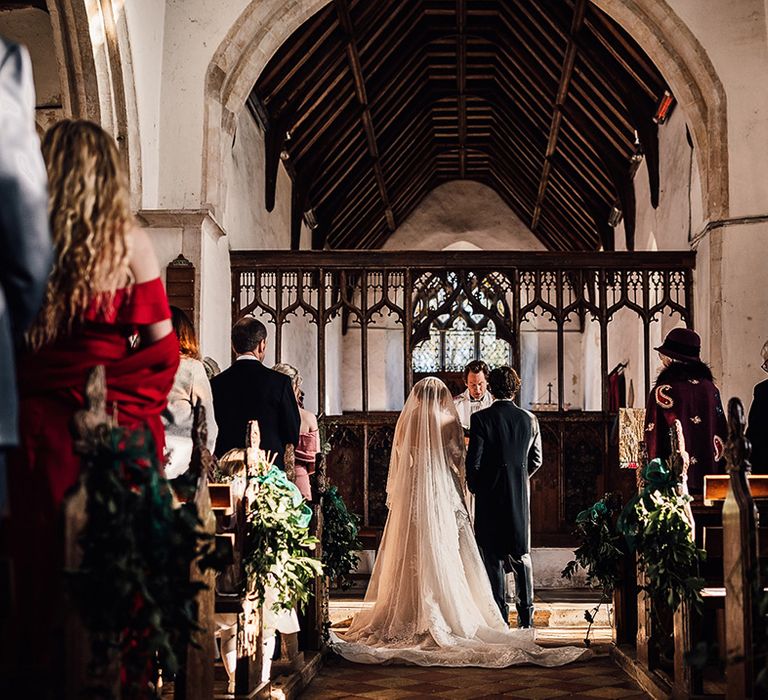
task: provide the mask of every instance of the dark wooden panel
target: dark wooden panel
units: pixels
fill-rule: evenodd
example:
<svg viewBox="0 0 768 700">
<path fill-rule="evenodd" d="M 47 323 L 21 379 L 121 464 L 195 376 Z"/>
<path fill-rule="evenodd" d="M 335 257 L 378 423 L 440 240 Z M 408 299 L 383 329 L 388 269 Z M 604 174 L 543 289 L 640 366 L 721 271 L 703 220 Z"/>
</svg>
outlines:
<svg viewBox="0 0 768 700">
<path fill-rule="evenodd" d="M 195 315 L 195 282 L 196 272 L 193 264 L 181 254 L 166 267 L 166 291 L 170 305 L 178 307 L 187 314 L 190 320 L 194 323 Z"/>
</svg>

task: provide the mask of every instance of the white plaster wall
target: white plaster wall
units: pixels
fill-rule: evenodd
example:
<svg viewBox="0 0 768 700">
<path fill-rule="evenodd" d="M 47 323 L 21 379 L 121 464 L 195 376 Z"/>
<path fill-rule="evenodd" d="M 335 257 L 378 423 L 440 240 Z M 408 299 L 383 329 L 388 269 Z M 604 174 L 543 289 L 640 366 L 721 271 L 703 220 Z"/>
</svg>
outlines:
<svg viewBox="0 0 768 700">
<path fill-rule="evenodd" d="M 383 411 L 400 410 L 404 403 L 403 350 L 403 332 L 401 327 L 391 323 L 383 322 L 376 325 L 369 325 L 367 334 L 368 350 L 368 392 L 369 400 L 368 409 L 372 411 Z M 341 387 L 342 402 L 341 407 L 343 411 L 362 411 L 362 396 L 361 387 L 362 369 L 360 339 L 361 335 L 359 327 L 350 327 L 343 340 Z"/>
<path fill-rule="evenodd" d="M 701 191 L 696 160 L 686 137 L 686 127 L 684 111 L 677 107 L 667 122 L 659 127 L 659 174 L 660 180 L 659 205 L 656 210 L 651 206 L 647 167 L 645 160 L 641 163 L 634 180 L 637 205 L 635 250 L 684 250 L 689 248 L 689 234 L 695 235 L 702 227 Z M 617 239 L 617 250 L 625 250 L 623 228 Z"/>
<path fill-rule="evenodd" d="M 283 167 L 279 168 L 276 194 L 275 207 L 271 213 L 266 211 L 264 204 L 265 176 L 264 163 L 264 142 L 263 135 L 255 121 L 247 110 L 243 110 L 238 117 L 234 141 L 229 155 L 224 165 L 224 174 L 226 185 L 226 207 L 224 211 L 223 226 L 227 232 L 232 250 L 261 249 L 290 249 L 290 231 L 291 181 Z"/>
<path fill-rule="evenodd" d="M 203 107 L 205 91 L 205 75 L 214 53 L 228 31 L 248 4 L 248 0 L 230 0 L 214 2 L 207 0 L 165 0 L 165 31 L 163 44 L 160 137 L 161 148 L 159 206 L 170 208 L 198 207 L 201 203 L 203 136 Z"/>
<path fill-rule="evenodd" d="M 768 223 L 745 226 L 728 227 L 722 234 L 722 265 L 723 285 L 728 291 L 722 302 L 723 361 L 724 369 L 720 382 L 724 402 L 732 396 L 738 396 L 748 405 L 751 400 L 753 384 L 764 379 L 765 375 L 760 368 L 761 361 L 760 348 L 768 338 L 768 289 L 764 283 L 768 245 Z"/>
<path fill-rule="evenodd" d="M 161 95 L 163 76 L 163 44 L 165 25 L 165 2 L 158 0 L 130 0 L 122 5 L 129 32 L 138 118 L 138 134 L 142 157 L 142 207 L 157 208 L 160 170 L 160 141 Z M 176 109 L 175 116 L 178 121 L 185 120 L 184 109 Z"/>
<path fill-rule="evenodd" d="M 337 415 L 342 413 L 343 399 L 343 378 L 344 368 L 343 359 L 344 337 L 342 333 L 341 319 L 337 318 L 326 326 L 326 391 L 325 414 L 330 415 Z"/>
<path fill-rule="evenodd" d="M 764 0 L 739 0 L 727 2 L 716 0 L 671 0 L 670 5 L 702 43 L 724 86 L 727 98 L 730 183 L 730 217 L 767 213 L 768 207 L 768 179 L 755 176 L 762 171 L 768 158 L 768 91 L 762 88 L 768 69 L 768 47 L 766 17 L 766 6 Z"/>
<path fill-rule="evenodd" d="M 439 186 L 429 193 L 412 214 L 404 221 L 382 247 L 386 250 L 442 250 L 461 242 L 467 242 L 485 250 L 545 250 L 544 246 L 490 187 L 473 181 L 462 180 L 449 182 Z"/>
<path fill-rule="evenodd" d="M 231 346 L 230 334 L 231 330 L 230 315 L 231 284 L 229 260 L 229 247 L 227 237 L 222 235 L 218 229 L 209 219 L 203 223 L 201 241 L 201 260 L 199 272 L 201 282 L 200 289 L 200 327 L 198 332 L 202 355 L 214 358 L 222 369 L 229 365 L 231 356 L 230 350 Z"/>
<path fill-rule="evenodd" d="M 183 236 L 182 229 L 178 228 L 155 228 L 147 230 L 153 245 L 154 250 L 159 264 L 163 280 L 165 283 L 166 269 L 167 265 L 178 256 L 182 249 Z"/>
</svg>

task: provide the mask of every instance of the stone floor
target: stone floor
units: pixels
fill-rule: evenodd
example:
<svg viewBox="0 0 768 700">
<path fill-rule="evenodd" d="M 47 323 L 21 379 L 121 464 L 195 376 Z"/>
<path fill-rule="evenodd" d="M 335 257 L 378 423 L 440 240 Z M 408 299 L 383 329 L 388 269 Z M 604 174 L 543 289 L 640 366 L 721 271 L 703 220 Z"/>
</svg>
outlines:
<svg viewBox="0 0 768 700">
<path fill-rule="evenodd" d="M 440 698 L 462 700 L 477 698 L 519 698 L 531 700 L 545 700 L 549 698 L 568 698 L 588 700 L 604 699 L 649 698 L 612 663 L 608 656 L 597 656 L 588 661 L 551 669 L 527 666 L 496 670 L 475 668 L 428 668 L 409 666 L 367 666 L 355 664 L 335 657 L 328 658 L 322 670 L 309 687 L 300 697 L 304 700 L 351 699 L 414 700 L 421 698 Z"/>
<path fill-rule="evenodd" d="M 527 698 L 531 700 L 545 700 L 549 698 L 619 699 L 648 697 L 615 666 L 606 653 L 611 634 L 607 611 L 603 605 L 597 625 L 593 627 L 590 635 L 596 654 L 592 659 L 565 667 L 547 668 L 528 666 L 501 669 L 416 667 L 399 665 L 385 666 L 358 665 L 331 655 L 318 675 L 301 697 L 310 700 L 345 698 L 391 699 L 441 698 L 463 700 L 475 698 Z M 583 611 L 596 603 L 594 591 L 537 591 L 536 601 L 537 611 L 535 622 L 538 643 L 548 646 L 567 644 L 582 645 L 586 626 Z M 329 615 L 335 628 L 345 628 L 356 611 L 366 606 L 359 595 L 347 594 L 332 597 Z"/>
</svg>

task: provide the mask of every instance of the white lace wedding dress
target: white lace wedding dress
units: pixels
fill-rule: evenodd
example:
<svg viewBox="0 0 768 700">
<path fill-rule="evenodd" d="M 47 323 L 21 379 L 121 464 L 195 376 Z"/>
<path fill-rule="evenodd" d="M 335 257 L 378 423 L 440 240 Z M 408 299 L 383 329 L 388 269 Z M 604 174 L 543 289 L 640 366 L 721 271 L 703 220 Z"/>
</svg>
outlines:
<svg viewBox="0 0 768 700">
<path fill-rule="evenodd" d="M 509 630 L 495 604 L 463 499 L 464 461 L 463 433 L 448 388 L 437 378 L 427 378 L 414 385 L 396 426 L 387 485 L 388 518 L 364 602 L 372 606 L 358 613 L 347 631 L 332 636 L 332 648 L 348 660 L 363 663 L 403 662 L 427 666 L 474 666 L 498 668 L 527 663 L 549 666 L 563 665 L 584 656 L 586 650 L 572 647 L 545 649 L 535 643 L 533 630 Z"/>
</svg>

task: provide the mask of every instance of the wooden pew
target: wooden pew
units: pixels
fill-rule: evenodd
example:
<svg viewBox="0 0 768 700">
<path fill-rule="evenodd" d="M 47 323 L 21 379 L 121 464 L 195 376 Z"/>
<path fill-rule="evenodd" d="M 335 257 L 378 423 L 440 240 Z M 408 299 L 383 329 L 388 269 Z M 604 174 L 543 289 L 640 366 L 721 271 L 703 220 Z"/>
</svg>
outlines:
<svg viewBox="0 0 768 700">
<path fill-rule="evenodd" d="M 760 544 L 756 501 L 768 499 L 768 476 L 750 476 L 750 446 L 745 437 L 746 424 L 743 406 L 739 399 L 733 398 L 728 403 L 729 438 L 726 447 L 727 476 L 709 476 L 705 478 L 704 500 L 706 504 L 722 501 L 722 538 L 723 576 L 725 600 L 725 627 L 726 699 L 732 700 L 754 697 L 755 670 L 754 665 L 754 647 L 761 622 L 757 610 L 758 595 L 762 592 L 759 565 Z"/>
<path fill-rule="evenodd" d="M 201 572 L 196 560 L 190 567 L 190 581 L 203 583 L 206 587 L 197 594 L 197 619 L 199 631 L 187 646 L 180 671 L 177 675 L 174 686 L 174 699 L 179 700 L 207 700 L 213 696 L 214 675 L 213 662 L 215 651 L 214 591 L 215 585 L 215 572 L 211 569 Z M 192 435 L 193 449 L 189 470 L 197 481 L 194 501 L 203 532 L 211 536 L 215 535 L 216 521 L 212 507 L 213 493 L 208 483 L 208 476 L 214 460 L 207 448 L 207 426 L 204 406 L 199 401 L 194 409 L 194 419 Z"/>
<path fill-rule="evenodd" d="M 327 580 L 325 576 L 317 576 L 314 581 L 312 596 L 308 605 L 303 621 L 305 628 L 302 635 L 304 642 L 304 649 L 308 651 L 322 651 L 325 647 L 323 636 L 323 627 L 327 612 L 326 608 Z M 313 499 L 311 505 L 313 513 L 312 521 L 310 526 L 311 534 L 319 540 L 315 554 L 318 559 L 322 559 L 323 517 L 323 500 L 328 487 L 327 466 L 324 453 L 317 453 L 316 458 L 316 465 L 315 472 L 311 478 Z"/>
<path fill-rule="evenodd" d="M 728 405 L 729 438 L 726 447 L 726 467 L 729 474 L 706 476 L 703 499 L 693 504 L 697 543 L 706 549 L 708 558 L 704 571 L 706 586 L 702 593 L 706 617 L 718 610 L 720 647 L 726 669 L 725 687 L 727 700 L 752 698 L 754 681 L 753 648 L 758 621 L 756 606 L 756 596 L 759 590 L 759 533 L 756 501 L 768 498 L 768 476 L 749 476 L 749 447 L 744 435 L 745 424 L 743 407 L 739 399 L 731 399 Z M 682 606 L 675 615 L 675 662 L 674 697 L 686 698 L 703 693 L 703 675 L 687 663 L 686 656 L 699 642 L 701 621 Z"/>
<path fill-rule="evenodd" d="M 260 608 L 251 601 L 237 593 L 224 591 L 217 588 L 215 603 L 215 612 L 221 614 L 233 614 L 237 616 L 237 657 L 234 698 L 270 698 L 270 682 L 261 678 L 264 663 L 262 617 Z M 247 484 L 244 492 L 235 494 L 231 488 L 226 492 L 216 484 L 218 534 L 233 542 L 233 564 L 229 576 L 235 580 L 230 582 L 236 589 L 246 579 L 242 565 L 245 545 L 245 522 L 254 496 Z M 257 422 L 251 421 L 247 430 L 244 463 L 244 476 L 247 483 L 248 477 L 256 475 L 260 436 Z M 230 522 L 230 515 L 234 521 L 234 525 Z"/>
<path fill-rule="evenodd" d="M 107 688 L 112 688 L 114 696 L 119 698 L 120 670 L 118 663 L 108 670 L 101 679 L 92 678 L 88 666 L 91 656 L 91 638 L 74 604 L 66 597 L 65 617 L 66 657 L 64 665 L 66 676 L 62 681 L 64 697 L 73 700 L 80 698 L 90 682 L 97 681 Z M 112 428 L 112 420 L 106 412 L 106 381 L 105 366 L 99 365 L 91 370 L 86 380 L 84 408 L 74 415 L 74 451 L 82 457 L 98 448 L 100 431 L 106 426 Z M 87 523 L 86 507 L 87 495 L 84 481 L 80 480 L 77 490 L 66 498 L 63 505 L 64 515 L 64 565 L 67 570 L 77 570 L 82 560 L 82 552 L 78 541 Z"/>
</svg>

